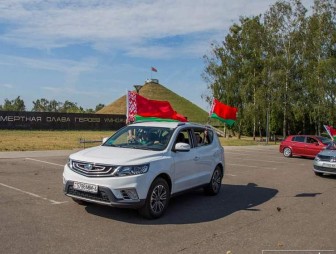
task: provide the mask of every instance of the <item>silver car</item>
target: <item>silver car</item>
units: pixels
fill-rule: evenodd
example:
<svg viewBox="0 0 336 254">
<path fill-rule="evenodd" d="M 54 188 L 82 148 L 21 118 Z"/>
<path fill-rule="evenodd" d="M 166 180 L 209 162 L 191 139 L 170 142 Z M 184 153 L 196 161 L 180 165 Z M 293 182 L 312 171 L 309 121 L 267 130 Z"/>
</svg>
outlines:
<svg viewBox="0 0 336 254">
<path fill-rule="evenodd" d="M 314 165 L 313 169 L 314 173 L 318 176 L 322 176 L 324 174 L 331 174 L 336 175 L 336 143 L 332 142 L 323 150 L 317 154 L 314 160 Z"/>
</svg>

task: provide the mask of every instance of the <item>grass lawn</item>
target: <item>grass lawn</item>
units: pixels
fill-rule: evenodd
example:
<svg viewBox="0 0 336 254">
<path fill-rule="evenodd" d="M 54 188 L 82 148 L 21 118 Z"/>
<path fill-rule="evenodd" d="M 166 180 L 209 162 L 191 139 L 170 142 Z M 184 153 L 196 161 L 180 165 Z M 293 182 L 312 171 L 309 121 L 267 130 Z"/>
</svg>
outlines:
<svg viewBox="0 0 336 254">
<path fill-rule="evenodd" d="M 79 142 L 81 140 L 101 140 L 105 137 L 108 137 L 112 135 L 114 131 L 42 131 L 0 130 L 0 151 L 23 151 L 46 150 L 69 150 L 73 149 L 84 148 L 84 144 Z M 240 139 L 234 137 L 230 138 L 219 138 L 223 146 L 235 146 L 258 145 L 259 143 L 250 137 L 243 137 Z M 85 148 L 97 145 L 100 143 L 95 143 L 91 144 L 85 144 Z M 270 142 L 269 144 L 274 144 L 274 142 Z"/>
<path fill-rule="evenodd" d="M 113 131 L 48 131 L 6 130 L 0 130 L 0 151 L 22 151 L 45 150 L 69 150 L 79 148 L 83 148 L 84 145 L 80 143 L 80 139 L 91 140 L 101 140 L 105 137 L 111 136 L 113 133 Z M 94 145 L 94 144 L 86 144 L 86 147 Z"/>
</svg>

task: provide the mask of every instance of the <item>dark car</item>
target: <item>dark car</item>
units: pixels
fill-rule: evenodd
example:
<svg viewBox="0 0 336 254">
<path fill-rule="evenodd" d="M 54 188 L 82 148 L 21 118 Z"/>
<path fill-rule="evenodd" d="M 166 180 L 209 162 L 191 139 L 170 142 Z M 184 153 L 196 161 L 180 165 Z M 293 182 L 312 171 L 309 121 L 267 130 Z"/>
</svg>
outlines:
<svg viewBox="0 0 336 254">
<path fill-rule="evenodd" d="M 286 157 L 297 156 L 299 156 L 313 158 L 322 150 L 326 148 L 325 147 L 331 143 L 331 139 L 324 137 L 320 136 L 308 135 L 291 135 L 287 137 L 280 143 L 279 151 Z"/>
</svg>

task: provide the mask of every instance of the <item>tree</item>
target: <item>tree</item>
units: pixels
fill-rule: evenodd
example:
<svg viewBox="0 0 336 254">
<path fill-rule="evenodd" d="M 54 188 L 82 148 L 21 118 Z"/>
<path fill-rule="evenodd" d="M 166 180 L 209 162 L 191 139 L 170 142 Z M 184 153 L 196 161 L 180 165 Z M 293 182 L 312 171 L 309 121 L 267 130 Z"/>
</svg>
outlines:
<svg viewBox="0 0 336 254">
<path fill-rule="evenodd" d="M 35 100 L 37 101 L 33 101 L 33 106 L 32 111 L 37 112 L 47 112 L 48 110 L 49 105 L 49 101 L 46 99 L 43 98 L 39 99 Z"/>
<path fill-rule="evenodd" d="M 22 100 L 19 95 L 16 99 L 12 100 L 10 100 L 6 98 L 4 103 L 2 107 L 2 110 L 7 111 L 25 111 L 25 107 L 26 108 L 23 100 Z"/>
<path fill-rule="evenodd" d="M 71 102 L 67 100 L 63 103 L 63 104 L 60 109 L 60 112 L 67 113 L 84 113 L 84 109 L 81 107 L 79 107 L 78 108 L 77 103 Z"/>
<path fill-rule="evenodd" d="M 233 105 L 239 108 L 239 114 L 238 125 L 234 128 L 241 132 L 255 136 L 257 126 L 260 134 L 265 130 L 268 138 L 270 131 L 280 133 L 284 136 L 301 131 L 311 133 L 319 134 L 323 124 L 336 124 L 336 72 L 334 67 L 336 63 L 336 7 L 333 0 L 315 0 L 312 16 L 306 17 L 307 10 L 299 0 L 291 0 L 289 1 L 278 1 L 263 15 L 250 18 L 240 18 L 240 23 L 232 25 L 227 36 L 221 44 L 211 44 L 211 55 L 203 57 L 207 65 L 202 76 L 208 84 L 209 95 L 203 97 L 209 102 L 213 96 L 227 104 Z"/>
<path fill-rule="evenodd" d="M 55 100 L 52 100 L 50 101 L 44 98 L 40 98 L 42 99 L 38 99 L 35 101 L 33 101 L 33 106 L 32 111 L 37 112 L 59 112 L 62 105 L 62 103 Z"/>
<path fill-rule="evenodd" d="M 307 40 L 307 57 L 308 61 L 305 76 L 305 81 L 311 95 L 310 99 L 314 103 L 314 107 L 311 108 L 311 113 L 310 117 L 315 124 L 318 134 L 321 132 L 321 127 L 322 123 L 334 124 L 335 122 L 335 92 L 334 66 L 334 62 L 336 50 L 335 45 L 336 34 L 335 29 L 335 3 L 331 0 L 315 0 L 314 3 L 312 16 L 308 19 Z"/>
<path fill-rule="evenodd" d="M 105 105 L 101 103 L 100 102 L 97 106 L 96 104 L 95 111 L 96 112 L 97 112 L 103 108 L 105 107 Z"/>
<path fill-rule="evenodd" d="M 270 39 L 270 41 L 268 49 L 269 59 L 271 63 L 266 74 L 269 82 L 271 82 L 278 99 L 278 105 L 282 105 L 283 123 L 283 136 L 286 136 L 288 129 L 288 119 L 293 119 L 293 103 L 297 101 L 294 97 L 296 88 L 300 83 L 295 80 L 297 68 L 300 64 L 299 52 L 302 45 L 300 42 L 301 37 L 295 35 L 300 33 L 305 17 L 306 10 L 299 0 L 293 0 L 289 2 L 276 2 L 265 15 L 265 26 Z"/>
</svg>

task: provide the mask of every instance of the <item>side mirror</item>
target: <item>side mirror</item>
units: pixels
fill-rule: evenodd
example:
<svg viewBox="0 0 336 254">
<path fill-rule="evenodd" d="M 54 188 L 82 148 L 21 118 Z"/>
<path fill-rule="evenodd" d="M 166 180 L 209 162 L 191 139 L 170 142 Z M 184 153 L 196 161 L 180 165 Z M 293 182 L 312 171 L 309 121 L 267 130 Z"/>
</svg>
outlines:
<svg viewBox="0 0 336 254">
<path fill-rule="evenodd" d="M 190 151 L 191 148 L 189 144 L 183 143 L 176 143 L 174 149 L 174 151 L 186 152 Z"/>
<path fill-rule="evenodd" d="M 102 141 L 102 145 L 103 144 L 108 140 L 108 137 L 104 137 Z"/>
</svg>

